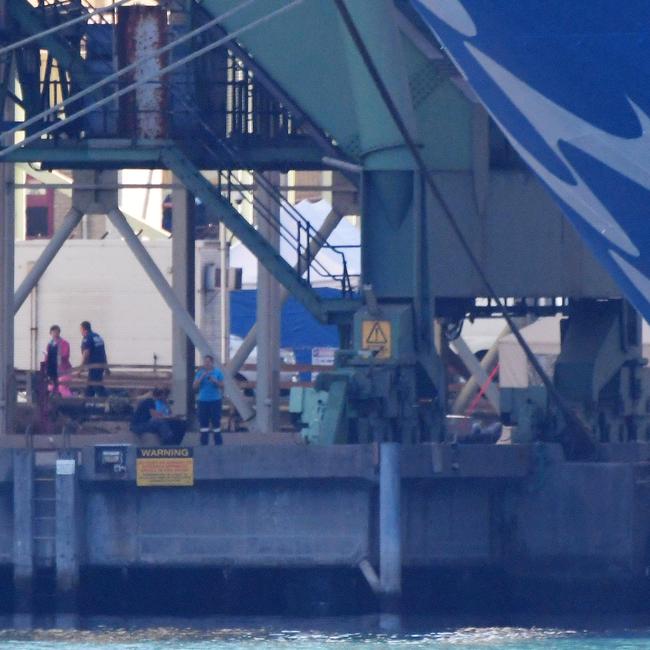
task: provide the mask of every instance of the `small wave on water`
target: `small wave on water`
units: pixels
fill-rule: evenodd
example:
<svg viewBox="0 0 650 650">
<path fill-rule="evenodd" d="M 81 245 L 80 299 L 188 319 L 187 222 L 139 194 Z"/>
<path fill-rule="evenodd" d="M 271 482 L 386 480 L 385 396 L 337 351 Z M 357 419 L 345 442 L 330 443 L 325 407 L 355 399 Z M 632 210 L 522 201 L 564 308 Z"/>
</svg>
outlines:
<svg viewBox="0 0 650 650">
<path fill-rule="evenodd" d="M 466 650 L 648 650 L 650 646 L 650 629 L 620 627 L 596 631 L 585 628 L 521 626 L 475 626 L 427 624 L 421 621 L 412 628 L 404 627 L 400 633 L 386 633 L 378 630 L 376 621 L 335 620 L 307 621 L 295 626 L 282 625 L 280 621 L 265 622 L 241 621 L 233 622 L 210 620 L 158 624 L 138 623 L 88 623 L 76 630 L 36 628 L 30 630 L 0 629 L 0 648 L 10 650 L 250 650 L 331 650 L 333 646 L 345 650 L 395 650 L 404 649 L 441 650 L 459 648 Z"/>
</svg>

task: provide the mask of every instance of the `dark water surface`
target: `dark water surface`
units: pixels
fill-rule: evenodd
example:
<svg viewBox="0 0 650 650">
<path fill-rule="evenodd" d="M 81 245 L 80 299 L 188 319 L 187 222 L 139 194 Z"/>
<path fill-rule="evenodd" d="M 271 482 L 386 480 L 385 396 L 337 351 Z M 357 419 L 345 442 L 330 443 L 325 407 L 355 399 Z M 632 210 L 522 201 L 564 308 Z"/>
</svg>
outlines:
<svg viewBox="0 0 650 650">
<path fill-rule="evenodd" d="M 57 629 L 55 620 L 36 620 L 32 629 L 16 630 L 11 619 L 0 621 L 4 627 L 0 632 L 0 648 L 15 650 L 102 650 L 247 650 L 253 648 L 280 650 L 438 650 L 457 648 L 465 650 L 527 650 L 556 648 L 560 650 L 608 650 L 613 649 L 650 650 L 650 617 L 629 619 L 559 620 L 538 621 L 534 624 L 520 621 L 497 625 L 466 620 L 403 619 L 399 630 L 385 631 L 385 625 L 396 623 L 370 616 L 361 618 L 340 618 L 301 620 L 274 618 L 212 618 L 187 620 L 177 619 L 88 619 L 77 622 L 77 629 Z"/>
</svg>

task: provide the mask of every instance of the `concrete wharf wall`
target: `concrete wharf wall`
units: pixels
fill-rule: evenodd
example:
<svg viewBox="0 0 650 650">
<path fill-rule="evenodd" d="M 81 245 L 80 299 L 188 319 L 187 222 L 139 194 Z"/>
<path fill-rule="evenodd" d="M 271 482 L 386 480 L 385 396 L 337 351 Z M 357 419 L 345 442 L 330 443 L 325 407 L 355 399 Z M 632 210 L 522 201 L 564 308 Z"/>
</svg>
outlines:
<svg viewBox="0 0 650 650">
<path fill-rule="evenodd" d="M 255 445 L 195 448 L 195 486 L 189 487 L 148 488 L 135 486 L 135 447 L 129 447 L 124 475 L 105 474 L 95 469 L 94 448 L 57 453 L 76 459 L 74 474 L 51 474 L 54 504 L 52 526 L 42 526 L 49 518 L 39 513 L 38 481 L 47 479 L 48 459 L 31 450 L 0 450 L 0 565 L 13 569 L 17 607 L 28 608 L 31 575 L 43 566 L 56 570 L 60 602 L 73 601 L 83 567 L 148 567 L 171 568 L 231 567 L 264 568 L 358 567 L 365 559 L 377 570 L 381 563 L 379 548 L 378 449 L 375 445 L 316 447 L 293 445 Z M 401 448 L 401 550 L 403 567 L 497 568 L 509 574 L 562 580 L 593 578 L 632 580 L 645 576 L 650 538 L 650 454 L 644 446 L 594 463 L 565 463 L 560 448 L 552 445 L 423 445 Z"/>
</svg>

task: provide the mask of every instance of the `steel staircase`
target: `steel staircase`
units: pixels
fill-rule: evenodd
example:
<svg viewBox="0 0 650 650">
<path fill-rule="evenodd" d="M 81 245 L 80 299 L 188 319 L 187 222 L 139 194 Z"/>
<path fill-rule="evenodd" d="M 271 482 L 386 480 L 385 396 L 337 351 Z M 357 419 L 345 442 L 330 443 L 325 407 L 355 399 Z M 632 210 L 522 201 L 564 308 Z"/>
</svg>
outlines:
<svg viewBox="0 0 650 650">
<path fill-rule="evenodd" d="M 166 167 L 173 172 L 188 190 L 214 212 L 231 232 L 247 247 L 287 290 L 291 292 L 317 319 L 324 321 L 326 317 L 319 297 L 309 283 L 300 276 L 268 241 L 250 224 L 236 210 L 204 176 L 195 164 L 176 147 L 171 147 L 163 152 L 162 157 Z"/>
<path fill-rule="evenodd" d="M 200 91 L 191 84 L 176 83 L 174 75 L 168 78 L 171 99 L 168 110 L 183 116 L 181 132 L 170 132 L 171 141 L 163 156 L 163 163 L 179 177 L 193 194 L 223 220 L 228 228 L 318 320 L 327 320 L 319 296 L 309 284 L 315 276 L 341 288 L 342 295 L 351 295 L 352 289 L 344 251 L 318 239 L 317 231 L 262 174 L 253 172 L 255 187 L 261 187 L 273 202 L 273 206 L 253 204 L 252 192 L 237 190 L 239 183 L 232 170 L 247 168 L 245 150 L 261 140 L 271 147 L 276 140 L 279 147 L 289 139 L 307 137 L 299 131 L 305 117 L 294 118 L 280 100 L 259 83 L 242 58 L 225 48 L 216 58 L 228 67 L 223 92 L 226 102 L 216 121 L 197 100 Z M 113 45 L 110 39 L 92 39 L 93 30 L 101 32 L 103 27 L 112 25 L 114 17 L 111 13 L 93 17 L 91 25 L 83 21 L 59 34 L 52 43 L 41 91 L 38 83 L 33 83 L 36 93 L 27 115 L 42 110 L 52 101 L 52 94 L 47 88 L 50 65 L 59 66 L 59 73 L 65 69 L 70 80 L 54 93 L 58 100 L 79 87 L 98 80 L 114 69 Z M 26 0 L 11 2 L 12 12 L 27 32 L 37 31 L 92 11 L 95 6 L 88 0 L 41 0 L 35 8 Z M 233 187 L 243 202 L 252 205 L 258 220 L 266 221 L 304 264 L 305 274 L 299 274 L 232 205 L 228 199 Z M 71 135 L 98 138 L 120 137 L 115 102 L 64 128 Z M 195 24 L 182 16 L 185 3 L 167 2 L 170 21 L 168 38 L 173 39 Z M 332 271 L 312 252 L 314 242 L 337 256 L 336 270 Z M 215 187 L 201 174 L 200 169 L 224 169 L 224 160 L 228 169 L 219 173 L 220 183 Z M 66 61 L 82 65 L 83 79 L 78 80 L 77 73 L 61 64 L 59 56 Z M 79 104 L 84 105 L 116 89 L 116 84 L 111 84 Z M 211 31 L 192 44 L 191 49 L 219 36 Z M 80 44 L 86 36 L 86 59 L 80 56 Z M 184 55 L 180 48 L 171 52 L 170 59 Z M 64 113 L 74 112 L 78 107 L 71 106 Z M 206 59 L 205 65 L 211 64 L 213 59 Z M 190 80 L 192 71 L 185 70 Z M 42 128 L 37 123 L 32 129 Z"/>
</svg>

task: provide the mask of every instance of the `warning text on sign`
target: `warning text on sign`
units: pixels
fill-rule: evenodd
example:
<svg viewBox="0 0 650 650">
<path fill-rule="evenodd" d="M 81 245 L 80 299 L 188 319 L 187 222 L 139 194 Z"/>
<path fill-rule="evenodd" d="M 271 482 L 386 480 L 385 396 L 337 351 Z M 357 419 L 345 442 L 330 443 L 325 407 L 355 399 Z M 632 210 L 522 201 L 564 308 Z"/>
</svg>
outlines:
<svg viewBox="0 0 650 650">
<path fill-rule="evenodd" d="M 190 486 L 194 485 L 194 467 L 193 450 L 189 448 L 163 448 L 141 448 L 137 450 L 136 469 L 136 482 L 138 487 L 157 487 Z"/>
</svg>

